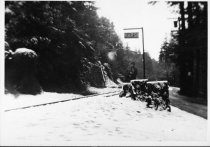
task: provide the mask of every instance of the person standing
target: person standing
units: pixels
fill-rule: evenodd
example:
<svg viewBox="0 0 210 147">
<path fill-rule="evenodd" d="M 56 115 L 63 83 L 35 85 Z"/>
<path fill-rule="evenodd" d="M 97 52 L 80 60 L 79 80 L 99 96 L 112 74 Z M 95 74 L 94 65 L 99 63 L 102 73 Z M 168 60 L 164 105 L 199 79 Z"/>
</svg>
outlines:
<svg viewBox="0 0 210 147">
<path fill-rule="evenodd" d="M 136 79 L 137 74 L 138 72 L 136 67 L 135 66 L 135 62 L 131 62 L 131 65 L 128 76 L 129 77 L 129 81 L 135 79 Z"/>
</svg>

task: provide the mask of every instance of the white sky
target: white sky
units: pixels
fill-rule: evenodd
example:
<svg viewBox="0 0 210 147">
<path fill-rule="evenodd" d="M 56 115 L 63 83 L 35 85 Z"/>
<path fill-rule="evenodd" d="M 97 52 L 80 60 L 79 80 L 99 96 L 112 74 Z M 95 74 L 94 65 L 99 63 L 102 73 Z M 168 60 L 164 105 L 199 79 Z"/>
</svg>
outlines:
<svg viewBox="0 0 210 147">
<path fill-rule="evenodd" d="M 148 4 L 148 1 L 142 0 L 97 0 L 95 6 L 99 8 L 97 12 L 100 17 L 102 16 L 107 17 L 110 21 L 114 23 L 116 32 L 120 37 L 124 44 L 125 47 L 128 43 L 128 46 L 132 48 L 130 49 L 135 51 L 140 49 L 142 54 L 142 39 L 141 30 L 133 30 L 129 32 L 135 32 L 139 31 L 141 33 L 139 34 L 140 38 L 138 39 L 124 39 L 124 33 L 129 31 L 122 30 L 125 28 L 138 28 L 143 27 L 144 31 L 144 47 L 146 52 L 149 52 L 150 56 L 155 59 L 158 60 L 161 45 L 165 39 L 165 37 L 170 35 L 171 30 L 175 30 L 177 28 L 173 28 L 173 23 L 174 19 L 167 19 L 170 18 L 177 18 L 179 15 L 171 11 L 174 9 L 170 7 L 163 1 L 158 2 L 154 5 Z"/>
</svg>

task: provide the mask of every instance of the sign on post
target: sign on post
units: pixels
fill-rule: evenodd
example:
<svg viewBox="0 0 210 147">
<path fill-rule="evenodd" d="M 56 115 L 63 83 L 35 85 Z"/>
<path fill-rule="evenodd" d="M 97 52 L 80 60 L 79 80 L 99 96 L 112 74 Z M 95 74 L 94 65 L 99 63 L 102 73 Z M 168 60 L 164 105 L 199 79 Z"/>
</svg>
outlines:
<svg viewBox="0 0 210 147">
<path fill-rule="evenodd" d="M 124 33 L 124 38 L 139 38 L 139 33 L 137 32 L 133 32 L 129 33 Z"/>
</svg>

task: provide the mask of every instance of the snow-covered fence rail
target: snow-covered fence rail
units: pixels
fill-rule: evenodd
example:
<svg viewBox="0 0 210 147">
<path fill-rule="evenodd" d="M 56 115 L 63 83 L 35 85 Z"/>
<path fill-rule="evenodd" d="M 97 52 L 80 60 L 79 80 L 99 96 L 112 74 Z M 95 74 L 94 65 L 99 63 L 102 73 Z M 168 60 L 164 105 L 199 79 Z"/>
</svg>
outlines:
<svg viewBox="0 0 210 147">
<path fill-rule="evenodd" d="M 127 95 L 127 93 L 130 93 L 129 97 L 130 96 L 133 100 L 137 100 L 146 101 L 147 103 L 147 107 L 151 107 L 149 106 L 152 105 L 155 107 L 156 111 L 160 105 L 163 109 L 167 109 L 168 107 L 168 111 L 171 111 L 169 96 L 169 90 L 168 81 L 148 81 L 148 79 L 137 79 L 135 80 L 131 80 L 131 82 L 129 83 L 124 83 L 122 87 L 122 91 L 121 91 L 119 96 L 122 97 Z"/>
</svg>

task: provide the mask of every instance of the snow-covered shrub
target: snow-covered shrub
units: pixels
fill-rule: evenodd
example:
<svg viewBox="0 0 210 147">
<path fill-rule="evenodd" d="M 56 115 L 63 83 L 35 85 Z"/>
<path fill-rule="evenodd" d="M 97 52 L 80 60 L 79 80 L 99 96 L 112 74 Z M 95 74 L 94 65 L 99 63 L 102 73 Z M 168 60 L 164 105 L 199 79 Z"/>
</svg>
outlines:
<svg viewBox="0 0 210 147">
<path fill-rule="evenodd" d="M 5 54 L 6 54 L 5 59 L 5 87 L 9 92 L 14 93 L 34 94 L 37 94 L 41 92 L 41 88 L 38 81 L 36 77 L 36 70 L 37 58 L 38 58 L 37 54 L 33 50 L 25 48 L 19 48 L 14 51 L 13 53 L 10 49 L 8 52 L 6 49 Z"/>
</svg>

